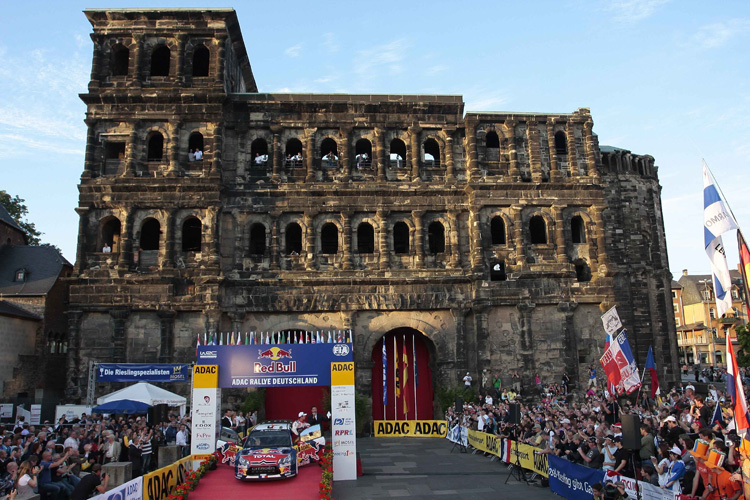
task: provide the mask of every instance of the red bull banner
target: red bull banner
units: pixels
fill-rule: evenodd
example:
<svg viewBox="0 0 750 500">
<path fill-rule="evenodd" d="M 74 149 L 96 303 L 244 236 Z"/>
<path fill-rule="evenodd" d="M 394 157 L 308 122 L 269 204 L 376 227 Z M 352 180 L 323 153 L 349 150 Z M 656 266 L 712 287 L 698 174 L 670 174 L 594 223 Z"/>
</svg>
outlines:
<svg viewBox="0 0 750 500">
<path fill-rule="evenodd" d="M 331 363 L 353 361 L 352 343 L 318 343 L 316 344 L 293 344 L 217 345 L 205 345 L 198 348 L 197 365 L 219 365 L 219 388 L 300 386 L 323 386 L 331 384 Z"/>
</svg>

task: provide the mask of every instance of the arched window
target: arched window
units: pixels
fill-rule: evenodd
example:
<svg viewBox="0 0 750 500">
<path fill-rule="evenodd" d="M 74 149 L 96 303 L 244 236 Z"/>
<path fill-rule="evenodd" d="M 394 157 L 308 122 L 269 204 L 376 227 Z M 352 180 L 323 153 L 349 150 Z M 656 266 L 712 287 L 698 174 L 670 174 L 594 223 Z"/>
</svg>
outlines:
<svg viewBox="0 0 750 500">
<path fill-rule="evenodd" d="M 292 138 L 287 141 L 285 150 L 286 158 L 285 164 L 290 167 L 301 167 L 303 163 L 301 162 L 302 155 L 302 144 L 300 140 L 295 138 Z"/>
<path fill-rule="evenodd" d="M 585 226 L 582 217 L 578 216 L 574 216 L 571 220 L 571 229 L 572 243 L 576 244 L 585 243 L 586 241 L 585 230 Z"/>
<path fill-rule="evenodd" d="M 490 229 L 491 231 L 491 239 L 492 245 L 502 245 L 506 244 L 506 240 L 505 225 L 504 221 L 501 216 L 496 216 L 491 219 Z"/>
<path fill-rule="evenodd" d="M 321 254 L 334 254 L 338 253 L 338 229 L 334 223 L 327 223 L 322 226 L 321 233 Z"/>
<path fill-rule="evenodd" d="M 436 140 L 432 138 L 428 138 L 423 144 L 424 152 L 424 162 L 426 166 L 438 166 L 440 163 L 440 151 L 439 146 Z"/>
<path fill-rule="evenodd" d="M 250 230 L 249 251 L 250 255 L 264 255 L 266 250 L 266 229 L 264 225 L 260 223 L 256 223 L 251 226 Z"/>
<path fill-rule="evenodd" d="M 499 148 L 500 144 L 498 134 L 494 131 L 489 131 L 486 136 L 486 147 L 489 148 Z"/>
<path fill-rule="evenodd" d="M 120 220 L 114 217 L 111 217 L 106 220 L 102 226 L 101 233 L 102 247 L 103 249 L 105 244 L 109 247 L 111 252 L 116 253 L 120 251 L 119 242 L 121 230 L 121 225 Z"/>
<path fill-rule="evenodd" d="M 161 161 L 164 156 L 164 139 L 161 133 L 157 132 L 153 132 L 149 137 L 148 141 L 147 152 L 147 161 Z"/>
<path fill-rule="evenodd" d="M 210 54 L 208 49 L 203 45 L 198 45 L 195 49 L 193 55 L 193 60 L 192 69 L 194 77 L 204 77 L 209 75 L 209 68 Z"/>
<path fill-rule="evenodd" d="M 575 267 L 576 277 L 578 282 L 589 282 L 591 279 L 591 272 L 590 268 L 586 262 L 580 259 L 575 262 Z"/>
<path fill-rule="evenodd" d="M 362 138 L 358 140 L 355 145 L 355 159 L 357 168 L 369 167 L 371 163 L 372 159 L 372 146 L 371 142 L 367 139 Z"/>
<path fill-rule="evenodd" d="M 289 223 L 285 230 L 285 240 L 286 254 L 291 255 L 299 255 L 302 251 L 302 230 L 298 223 Z"/>
<path fill-rule="evenodd" d="M 253 163 L 253 165 L 262 166 L 267 164 L 268 158 L 268 145 L 265 139 L 261 138 L 257 138 L 252 142 L 251 147 L 251 160 Z"/>
<path fill-rule="evenodd" d="M 531 243 L 534 244 L 547 244 L 547 236 L 546 225 L 545 221 L 543 217 L 538 215 L 534 216 L 530 219 L 529 227 Z"/>
<path fill-rule="evenodd" d="M 158 250 L 160 243 L 160 224 L 155 218 L 146 218 L 141 227 L 140 244 L 140 248 L 145 251 L 154 250 Z"/>
<path fill-rule="evenodd" d="M 321 143 L 320 148 L 320 152 L 322 160 L 324 165 L 331 167 L 336 166 L 338 159 L 337 143 L 334 139 L 330 138 L 325 138 Z"/>
<path fill-rule="evenodd" d="M 359 254 L 370 254 L 374 253 L 374 230 L 371 224 L 364 222 L 359 224 L 357 231 L 357 250 Z"/>
<path fill-rule="evenodd" d="M 503 281 L 507 280 L 506 270 L 505 266 L 505 262 L 496 262 L 491 266 L 490 273 L 490 281 Z"/>
<path fill-rule="evenodd" d="M 204 149 L 204 144 L 203 135 L 198 132 L 193 132 L 189 137 L 188 146 L 190 151 L 195 152 L 199 149 L 202 153 Z"/>
<path fill-rule="evenodd" d="M 394 254 L 409 254 L 409 228 L 407 224 L 403 222 L 397 222 L 393 228 L 393 234 Z"/>
<path fill-rule="evenodd" d="M 190 217 L 183 222 L 182 229 L 182 252 L 201 252 L 202 223 L 198 218 L 194 217 Z"/>
<path fill-rule="evenodd" d="M 129 49 L 125 47 L 121 44 L 117 44 L 112 51 L 112 76 L 127 76 L 129 63 Z"/>
<path fill-rule="evenodd" d="M 561 155 L 565 155 L 568 153 L 567 146 L 567 140 L 566 135 L 563 131 L 559 131 L 555 133 L 554 138 L 556 154 Z"/>
<path fill-rule="evenodd" d="M 390 146 L 389 155 L 390 153 L 390 163 L 392 168 L 400 168 L 404 167 L 407 157 L 407 152 L 405 143 L 401 139 L 396 138 L 391 141 Z"/>
<path fill-rule="evenodd" d="M 443 224 L 437 221 L 433 221 L 428 227 L 428 245 L 430 254 L 445 253 L 445 232 Z"/>
<path fill-rule="evenodd" d="M 153 49 L 151 60 L 151 69 L 150 76 L 169 76 L 170 60 L 171 53 L 169 48 L 165 45 L 160 45 Z"/>
</svg>

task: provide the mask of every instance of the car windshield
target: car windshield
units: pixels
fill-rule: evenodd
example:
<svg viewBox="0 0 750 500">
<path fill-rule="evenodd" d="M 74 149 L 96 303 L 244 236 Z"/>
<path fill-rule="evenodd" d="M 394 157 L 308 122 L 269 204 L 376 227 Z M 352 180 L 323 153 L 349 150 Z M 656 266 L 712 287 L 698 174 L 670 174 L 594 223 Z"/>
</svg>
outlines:
<svg viewBox="0 0 750 500">
<path fill-rule="evenodd" d="M 244 446 L 246 448 L 255 448 L 259 447 L 263 448 L 280 447 L 289 447 L 292 445 L 290 433 L 286 430 L 264 430 L 251 432 L 246 439 Z"/>
</svg>

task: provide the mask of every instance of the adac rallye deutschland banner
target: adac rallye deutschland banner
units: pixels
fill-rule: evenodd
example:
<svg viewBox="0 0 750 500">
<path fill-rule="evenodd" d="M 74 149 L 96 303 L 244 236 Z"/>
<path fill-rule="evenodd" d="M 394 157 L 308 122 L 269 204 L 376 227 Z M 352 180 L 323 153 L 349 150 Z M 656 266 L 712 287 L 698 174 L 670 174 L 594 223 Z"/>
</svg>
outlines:
<svg viewBox="0 0 750 500">
<path fill-rule="evenodd" d="M 353 362 L 352 343 L 320 343 L 318 344 L 285 344 L 273 345 L 263 344 L 247 345 L 199 346 L 197 364 L 219 365 L 219 388 L 245 387 L 314 386 L 331 385 L 331 363 Z"/>
<path fill-rule="evenodd" d="M 184 364 L 113 364 L 101 363 L 97 365 L 97 380 L 100 382 L 187 382 L 189 374 L 191 370 L 190 365 Z"/>
</svg>

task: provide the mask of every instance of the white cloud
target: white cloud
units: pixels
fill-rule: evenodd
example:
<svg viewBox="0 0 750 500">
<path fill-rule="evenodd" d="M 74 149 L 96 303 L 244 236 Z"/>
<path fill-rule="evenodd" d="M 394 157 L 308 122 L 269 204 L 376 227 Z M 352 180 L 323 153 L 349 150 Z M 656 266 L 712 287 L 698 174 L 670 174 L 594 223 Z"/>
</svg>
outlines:
<svg viewBox="0 0 750 500">
<path fill-rule="evenodd" d="M 430 67 L 425 70 L 425 74 L 429 76 L 434 76 L 438 74 L 446 71 L 450 69 L 449 66 L 445 65 L 435 65 L 431 67 Z"/>
<path fill-rule="evenodd" d="M 467 112 L 494 111 L 500 111 L 503 106 L 510 101 L 503 91 L 493 90 L 495 91 L 486 91 L 479 89 L 481 90 L 471 90 L 466 93 L 465 98 L 465 109 Z"/>
<path fill-rule="evenodd" d="M 700 48 L 707 49 L 711 49 L 719 47 L 725 44 L 734 37 L 747 34 L 750 29 L 750 19 L 732 19 L 726 22 L 718 22 L 703 26 L 698 31 L 692 38 L 693 44 Z"/>
<path fill-rule="evenodd" d="M 354 65 L 354 71 L 361 78 L 368 81 L 375 77 L 385 72 L 392 75 L 400 73 L 404 70 L 402 63 L 406 57 L 410 44 L 407 40 L 402 38 L 383 44 L 359 51 L 356 57 Z"/>
<path fill-rule="evenodd" d="M 612 0 L 605 9 L 613 13 L 615 20 L 625 22 L 636 22 L 649 17 L 660 7 L 672 0 Z"/>
<path fill-rule="evenodd" d="M 43 140 L 39 140 L 26 136 L 14 134 L 8 134 L 0 133 L 0 142 L 4 145 L 0 150 L 0 159 L 18 158 L 39 151 L 55 153 L 49 157 L 54 159 L 55 155 L 72 155 L 83 156 L 84 154 L 82 147 L 77 149 L 61 143 Z"/>
<path fill-rule="evenodd" d="M 330 55 L 331 54 L 336 54 L 339 50 L 339 46 L 336 40 L 334 33 L 329 32 L 324 34 L 323 37 L 324 39 L 323 44 Z"/>
<path fill-rule="evenodd" d="M 302 45 L 301 44 L 297 44 L 288 48 L 285 50 L 285 54 L 289 57 L 294 58 L 299 57 L 302 49 Z"/>
</svg>

